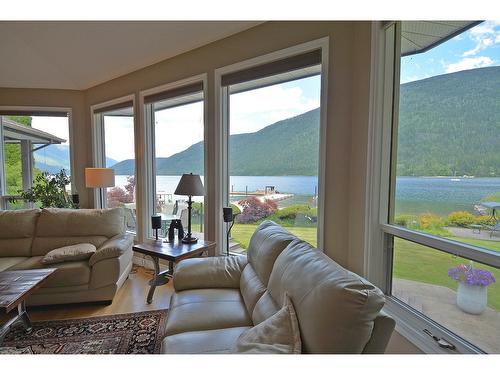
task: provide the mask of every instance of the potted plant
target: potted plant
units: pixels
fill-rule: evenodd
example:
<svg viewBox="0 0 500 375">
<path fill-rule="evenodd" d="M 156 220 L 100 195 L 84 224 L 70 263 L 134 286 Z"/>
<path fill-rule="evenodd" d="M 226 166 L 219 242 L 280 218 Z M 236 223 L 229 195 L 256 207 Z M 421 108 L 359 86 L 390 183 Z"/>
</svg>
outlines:
<svg viewBox="0 0 500 375">
<path fill-rule="evenodd" d="M 47 172 L 43 172 L 36 176 L 34 186 L 26 191 L 19 191 L 19 197 L 23 200 L 39 204 L 41 208 L 53 207 L 60 208 L 77 208 L 77 204 L 74 203 L 66 191 L 66 186 L 71 182 L 64 169 L 52 176 Z M 17 202 L 15 197 L 8 200 L 13 203 Z"/>
<path fill-rule="evenodd" d="M 486 309 L 487 303 L 487 287 L 496 281 L 492 273 L 486 270 L 474 268 L 470 265 L 461 264 L 456 267 L 453 267 L 448 270 L 448 275 L 453 279 L 459 282 L 457 293 L 457 304 L 460 309 L 470 314 L 481 314 Z"/>
</svg>

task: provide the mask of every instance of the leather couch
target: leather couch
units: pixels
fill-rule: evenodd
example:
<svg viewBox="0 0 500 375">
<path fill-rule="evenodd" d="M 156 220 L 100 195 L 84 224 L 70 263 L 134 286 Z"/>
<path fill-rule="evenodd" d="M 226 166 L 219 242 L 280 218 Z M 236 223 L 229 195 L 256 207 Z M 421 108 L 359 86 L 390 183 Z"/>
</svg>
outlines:
<svg viewBox="0 0 500 375">
<path fill-rule="evenodd" d="M 44 285 L 28 298 L 27 303 L 31 305 L 40 305 L 85 302 L 92 301 L 111 301 L 117 291 L 125 281 L 132 267 L 132 250 L 133 236 L 125 233 L 125 213 L 123 209 L 61 209 L 49 208 L 41 210 L 37 209 L 8 211 L 0 211 L 0 271 L 45 268 L 57 268 L 57 270 Z M 96 246 L 97 250 L 89 259 L 46 265 L 41 263 L 42 258 L 51 250 L 65 246 L 78 244 L 81 243 L 90 243 Z"/>
<path fill-rule="evenodd" d="M 384 353 L 395 324 L 394 320 L 381 312 L 385 301 L 383 293 L 379 289 L 363 278 L 345 269 L 324 254 L 307 243 L 298 239 L 280 226 L 270 221 L 265 221 L 257 228 L 250 241 L 246 256 L 195 258 L 181 261 L 176 267 L 173 280 L 175 291 L 171 298 L 169 312 L 166 324 L 166 335 L 162 343 L 162 353 L 182 354 L 219 353 L 231 353 L 238 338 L 245 331 L 269 318 L 279 310 L 285 293 L 291 298 L 298 320 L 303 353 Z"/>
</svg>

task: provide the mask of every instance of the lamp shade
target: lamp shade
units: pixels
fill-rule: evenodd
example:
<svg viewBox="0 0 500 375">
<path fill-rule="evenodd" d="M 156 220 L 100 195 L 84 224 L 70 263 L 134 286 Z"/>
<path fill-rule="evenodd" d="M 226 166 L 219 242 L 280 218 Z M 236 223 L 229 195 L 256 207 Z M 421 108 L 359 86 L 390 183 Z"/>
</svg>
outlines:
<svg viewBox="0 0 500 375">
<path fill-rule="evenodd" d="M 176 189 L 174 193 L 176 195 L 199 196 L 204 196 L 204 188 L 201 179 L 199 175 L 187 174 L 183 174 Z"/>
<path fill-rule="evenodd" d="M 87 188 L 94 188 L 115 187 L 115 178 L 114 169 L 108 168 L 85 168 L 85 182 Z"/>
</svg>

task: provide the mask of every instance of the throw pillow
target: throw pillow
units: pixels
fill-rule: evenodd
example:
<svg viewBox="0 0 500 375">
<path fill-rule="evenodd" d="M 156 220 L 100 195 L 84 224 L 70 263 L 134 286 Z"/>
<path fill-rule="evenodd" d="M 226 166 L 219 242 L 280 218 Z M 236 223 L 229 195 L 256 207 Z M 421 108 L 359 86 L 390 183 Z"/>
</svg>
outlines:
<svg viewBox="0 0 500 375">
<path fill-rule="evenodd" d="M 96 252 L 96 248 L 93 244 L 87 243 L 80 243 L 82 244 L 77 244 L 63 247 L 55 249 L 46 254 L 42 260 L 41 259 L 42 264 L 54 264 L 69 261 L 84 260 L 89 258 Z"/>
<path fill-rule="evenodd" d="M 233 353 L 256 354 L 301 354 L 301 343 L 299 326 L 296 314 L 289 296 L 285 292 L 284 302 L 283 307 L 276 313 L 264 321 L 241 334 L 238 339 Z"/>
</svg>

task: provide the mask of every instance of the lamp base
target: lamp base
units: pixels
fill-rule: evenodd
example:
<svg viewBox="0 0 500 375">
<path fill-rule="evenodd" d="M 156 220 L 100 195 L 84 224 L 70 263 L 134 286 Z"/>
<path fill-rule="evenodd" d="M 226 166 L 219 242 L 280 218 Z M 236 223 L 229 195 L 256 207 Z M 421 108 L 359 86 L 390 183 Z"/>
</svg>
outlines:
<svg viewBox="0 0 500 375">
<path fill-rule="evenodd" d="M 182 238 L 181 242 L 184 243 L 188 244 L 192 243 L 196 243 L 198 240 L 199 239 L 190 235 L 187 235 L 183 238 Z"/>
</svg>

